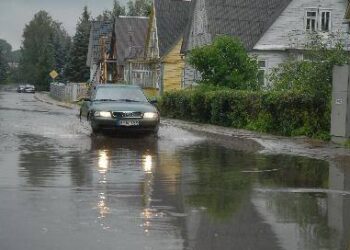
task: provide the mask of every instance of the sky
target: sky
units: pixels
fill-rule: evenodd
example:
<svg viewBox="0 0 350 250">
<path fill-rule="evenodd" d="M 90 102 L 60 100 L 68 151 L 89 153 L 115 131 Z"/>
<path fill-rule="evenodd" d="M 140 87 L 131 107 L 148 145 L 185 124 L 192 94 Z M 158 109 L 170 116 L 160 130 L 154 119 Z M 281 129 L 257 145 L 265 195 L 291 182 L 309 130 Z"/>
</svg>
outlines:
<svg viewBox="0 0 350 250">
<path fill-rule="evenodd" d="M 20 48 L 22 40 L 23 29 L 33 18 L 35 13 L 41 10 L 47 11 L 53 19 L 59 21 L 70 35 L 74 35 L 75 31 L 76 25 L 85 5 L 86 5 L 94 18 L 106 9 L 112 9 L 113 5 L 113 0 L 0 0 L 0 39 L 5 39 L 12 47 L 14 51 Z M 119 0 L 120 4 L 125 4 L 128 0 Z"/>
</svg>

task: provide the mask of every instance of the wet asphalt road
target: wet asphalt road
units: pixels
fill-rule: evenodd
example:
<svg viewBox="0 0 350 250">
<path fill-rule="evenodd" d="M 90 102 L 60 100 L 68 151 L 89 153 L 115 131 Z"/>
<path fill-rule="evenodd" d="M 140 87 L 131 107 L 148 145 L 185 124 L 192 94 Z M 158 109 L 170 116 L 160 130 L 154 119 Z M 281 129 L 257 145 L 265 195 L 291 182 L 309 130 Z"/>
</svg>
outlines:
<svg viewBox="0 0 350 250">
<path fill-rule="evenodd" d="M 31 94 L 21 94 L 11 91 L 0 91 L 0 250 L 56 250 L 165 249 L 194 249 L 198 250 L 253 249 L 349 249 L 350 235 L 350 168 L 348 162 L 331 163 L 299 157 L 250 154 L 230 149 L 207 139 L 173 127 L 161 127 L 158 138 L 113 138 L 101 136 L 93 137 L 87 123 L 79 121 L 76 111 L 54 106 L 36 101 Z"/>
</svg>

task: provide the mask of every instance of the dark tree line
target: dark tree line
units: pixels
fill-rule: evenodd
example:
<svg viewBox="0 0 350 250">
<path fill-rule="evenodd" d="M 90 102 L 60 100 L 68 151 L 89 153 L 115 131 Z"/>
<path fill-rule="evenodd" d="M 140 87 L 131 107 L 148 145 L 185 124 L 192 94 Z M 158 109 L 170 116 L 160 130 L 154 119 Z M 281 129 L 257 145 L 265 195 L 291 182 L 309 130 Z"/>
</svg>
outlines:
<svg viewBox="0 0 350 250">
<path fill-rule="evenodd" d="M 40 89 L 47 89 L 50 81 L 49 72 L 55 69 L 60 75 L 64 75 L 65 62 L 67 61 L 71 41 L 69 36 L 66 31 L 62 28 L 61 24 L 53 20 L 46 11 L 39 11 L 25 28 L 23 34 L 23 42 L 21 50 L 21 58 L 19 68 L 21 78 L 25 81 L 36 85 Z"/>
<path fill-rule="evenodd" d="M 10 44 L 6 41 L 2 39 L 0 39 L 0 84 L 5 83 L 7 80 L 9 76 L 9 73 L 10 69 L 9 64 L 11 60 L 11 54 L 12 48 Z"/>
<path fill-rule="evenodd" d="M 96 19 L 101 21 L 104 20 L 112 20 L 117 17 L 120 16 L 149 16 L 151 12 L 152 8 L 152 0 L 129 0 L 126 7 L 122 6 L 117 0 L 114 0 L 113 6 L 113 10 L 104 10 L 103 13 L 99 15 Z"/>
<path fill-rule="evenodd" d="M 75 35 L 71 38 L 59 22 L 54 20 L 46 11 L 40 11 L 34 15 L 33 19 L 25 26 L 23 33 L 23 41 L 20 53 L 19 67 L 13 79 L 34 84 L 40 89 L 45 90 L 49 88 L 49 84 L 52 80 L 48 74 L 53 70 L 57 71 L 60 74 L 56 80 L 60 81 L 83 82 L 88 81 L 89 77 L 89 69 L 86 64 L 92 17 L 86 5 L 77 23 Z M 122 15 L 141 16 L 146 16 L 150 14 L 152 8 L 151 0 L 131 0 L 127 3 L 127 7 L 121 6 L 118 0 L 114 0 L 113 6 L 112 10 L 106 10 L 95 19 L 98 20 L 113 20 L 117 17 Z M 11 46 L 3 40 L 0 40 L 0 84 L 8 80 L 11 73 L 8 67 L 8 51 L 11 51 Z"/>
</svg>

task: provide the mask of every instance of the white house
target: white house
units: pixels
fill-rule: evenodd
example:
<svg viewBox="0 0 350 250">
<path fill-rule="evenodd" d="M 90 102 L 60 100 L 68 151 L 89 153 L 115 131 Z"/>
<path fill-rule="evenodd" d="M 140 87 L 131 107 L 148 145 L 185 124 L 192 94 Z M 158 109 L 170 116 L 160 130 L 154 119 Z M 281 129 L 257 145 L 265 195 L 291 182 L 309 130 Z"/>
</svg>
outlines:
<svg viewBox="0 0 350 250">
<path fill-rule="evenodd" d="M 229 35 L 239 37 L 250 54 L 257 57 L 260 69 L 260 75 L 266 76 L 270 70 L 286 60 L 289 56 L 294 55 L 302 57 L 306 40 L 309 33 L 316 32 L 320 33 L 326 39 L 334 35 L 340 36 L 349 44 L 348 24 L 345 23 L 345 14 L 349 0 L 239 0 L 194 0 L 195 2 L 192 12 L 192 21 L 187 31 L 187 35 L 181 51 L 185 54 L 193 48 L 199 46 L 210 44 L 217 35 Z M 189 86 L 198 79 L 197 73 L 187 64 L 184 71 L 184 85 Z M 262 77 L 262 84 L 266 82 L 266 77 Z"/>
</svg>

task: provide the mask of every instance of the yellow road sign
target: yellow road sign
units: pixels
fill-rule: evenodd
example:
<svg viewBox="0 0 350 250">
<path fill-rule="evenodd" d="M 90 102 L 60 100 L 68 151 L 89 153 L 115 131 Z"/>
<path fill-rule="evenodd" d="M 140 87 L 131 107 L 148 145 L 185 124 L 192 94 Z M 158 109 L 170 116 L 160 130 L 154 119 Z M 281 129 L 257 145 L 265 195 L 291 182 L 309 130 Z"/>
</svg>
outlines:
<svg viewBox="0 0 350 250">
<path fill-rule="evenodd" d="M 54 70 L 52 70 L 49 74 L 52 79 L 55 79 L 59 74 Z"/>
</svg>

